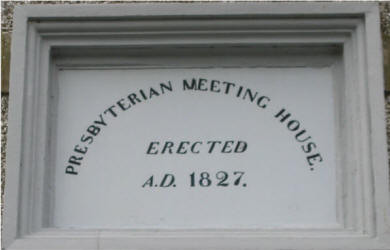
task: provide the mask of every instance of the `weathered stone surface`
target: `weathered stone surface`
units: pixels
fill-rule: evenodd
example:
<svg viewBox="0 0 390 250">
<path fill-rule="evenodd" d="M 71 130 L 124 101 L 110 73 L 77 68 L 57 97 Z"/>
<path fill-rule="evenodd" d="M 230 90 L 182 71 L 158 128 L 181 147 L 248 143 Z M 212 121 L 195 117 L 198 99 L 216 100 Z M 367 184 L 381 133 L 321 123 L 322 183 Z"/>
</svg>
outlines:
<svg viewBox="0 0 390 250">
<path fill-rule="evenodd" d="M 4 193 L 5 177 L 5 161 L 7 140 L 8 120 L 8 95 L 2 95 L 1 98 L 1 215 L 3 212 L 3 197 Z"/>
<path fill-rule="evenodd" d="M 1 89 L 2 93 L 8 93 L 9 89 L 9 83 L 10 63 L 10 56 L 11 34 L 9 33 L 4 33 L 6 32 L 2 33 L 1 44 L 2 57 L 1 60 L 2 67 L 1 68 Z"/>
<path fill-rule="evenodd" d="M 390 39 L 386 41 L 383 41 L 383 45 L 384 61 L 384 67 L 385 85 L 385 89 L 386 91 L 390 91 Z"/>
<path fill-rule="evenodd" d="M 383 35 L 383 39 L 390 39 L 390 2 L 382 2 L 379 4 L 380 8 L 381 26 L 382 33 Z"/>
<path fill-rule="evenodd" d="M 380 2 L 381 26 L 383 44 L 384 62 L 385 86 L 385 90 L 390 92 L 390 2 L 382 2 L 381 4 Z"/>
</svg>

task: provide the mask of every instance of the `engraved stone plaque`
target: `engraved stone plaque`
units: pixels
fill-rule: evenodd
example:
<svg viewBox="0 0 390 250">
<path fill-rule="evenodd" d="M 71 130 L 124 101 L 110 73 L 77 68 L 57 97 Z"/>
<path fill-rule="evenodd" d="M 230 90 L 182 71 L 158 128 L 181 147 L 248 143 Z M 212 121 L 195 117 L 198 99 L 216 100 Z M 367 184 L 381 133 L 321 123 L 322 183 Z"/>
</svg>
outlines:
<svg viewBox="0 0 390 250">
<path fill-rule="evenodd" d="M 374 3 L 247 3 L 155 3 L 26 5 L 16 8 L 11 56 L 10 102 L 2 247 L 8 250 L 33 249 L 82 250 L 89 249 L 111 249 L 176 250 L 180 249 L 295 250 L 390 250 L 390 202 L 383 91 L 383 74 L 378 5 Z"/>
<path fill-rule="evenodd" d="M 332 71 L 328 68 L 309 68 L 255 68 L 96 70 L 61 70 L 58 75 L 58 113 L 56 135 L 56 165 L 54 225 L 60 227 L 113 228 L 163 228 L 168 229 L 187 228 L 254 228 L 325 227 L 334 226 L 336 222 L 335 159 L 335 113 Z"/>
</svg>

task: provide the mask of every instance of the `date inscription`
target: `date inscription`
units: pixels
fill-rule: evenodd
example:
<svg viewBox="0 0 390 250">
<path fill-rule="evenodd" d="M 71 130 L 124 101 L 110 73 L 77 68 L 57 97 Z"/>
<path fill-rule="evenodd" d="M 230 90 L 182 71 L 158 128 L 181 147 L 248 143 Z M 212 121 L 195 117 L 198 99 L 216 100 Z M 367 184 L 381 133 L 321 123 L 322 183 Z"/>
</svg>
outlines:
<svg viewBox="0 0 390 250">
<path fill-rule="evenodd" d="M 188 176 L 188 187 L 209 187 L 213 186 L 222 187 L 246 187 L 247 185 L 244 180 L 243 181 L 245 172 L 241 171 L 234 171 L 231 173 L 224 171 L 219 171 L 213 174 L 206 172 L 199 172 L 201 173 L 193 172 Z M 166 173 L 160 178 L 158 178 L 153 175 L 149 176 L 146 181 L 142 184 L 142 188 L 160 188 L 177 187 L 176 180 L 176 176 L 170 173 Z"/>
</svg>

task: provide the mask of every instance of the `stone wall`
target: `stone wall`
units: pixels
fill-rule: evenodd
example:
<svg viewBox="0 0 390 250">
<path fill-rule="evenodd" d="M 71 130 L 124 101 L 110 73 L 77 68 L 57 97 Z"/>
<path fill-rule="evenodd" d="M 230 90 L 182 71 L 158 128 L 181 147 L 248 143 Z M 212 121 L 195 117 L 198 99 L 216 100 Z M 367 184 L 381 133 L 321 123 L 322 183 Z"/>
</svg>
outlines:
<svg viewBox="0 0 390 250">
<path fill-rule="evenodd" d="M 384 60 L 385 86 L 387 91 L 390 92 L 390 2 L 386 2 L 388 3 L 381 3 L 380 7 L 381 11 L 381 22 L 382 38 L 383 44 Z"/>
</svg>

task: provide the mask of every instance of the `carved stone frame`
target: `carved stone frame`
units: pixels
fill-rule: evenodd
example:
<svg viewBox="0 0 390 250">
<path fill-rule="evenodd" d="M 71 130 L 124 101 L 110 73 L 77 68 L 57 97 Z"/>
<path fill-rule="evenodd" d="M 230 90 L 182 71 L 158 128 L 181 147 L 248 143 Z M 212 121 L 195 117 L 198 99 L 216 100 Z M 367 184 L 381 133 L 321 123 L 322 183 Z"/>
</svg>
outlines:
<svg viewBox="0 0 390 250">
<path fill-rule="evenodd" d="M 11 249 L 225 249 L 300 249 L 381 250 L 390 249 L 390 209 L 388 169 L 386 146 L 383 88 L 383 75 L 378 6 L 372 3 L 241 3 L 139 4 L 27 6 L 20 7 L 16 9 L 12 48 L 10 103 L 3 240 L 4 247 Z M 99 48 L 108 51 L 123 48 L 135 50 L 139 48 L 156 51 L 168 49 L 211 47 L 245 47 L 250 50 L 263 45 L 272 46 L 296 46 L 300 47 L 335 46 L 342 48 L 342 60 L 334 67 L 339 77 L 335 89 L 336 104 L 338 108 L 337 117 L 338 148 L 337 193 L 340 225 L 336 228 L 283 230 L 179 230 L 175 231 L 121 230 L 63 230 L 50 227 L 48 211 L 51 202 L 46 199 L 50 184 L 50 154 L 52 145 L 51 134 L 53 119 L 53 82 L 58 66 L 55 56 L 56 51 L 71 51 L 78 48 L 93 53 Z M 84 65 L 97 66 L 85 57 Z"/>
</svg>

